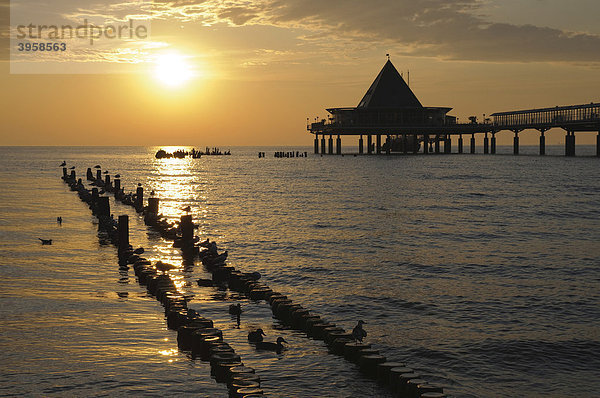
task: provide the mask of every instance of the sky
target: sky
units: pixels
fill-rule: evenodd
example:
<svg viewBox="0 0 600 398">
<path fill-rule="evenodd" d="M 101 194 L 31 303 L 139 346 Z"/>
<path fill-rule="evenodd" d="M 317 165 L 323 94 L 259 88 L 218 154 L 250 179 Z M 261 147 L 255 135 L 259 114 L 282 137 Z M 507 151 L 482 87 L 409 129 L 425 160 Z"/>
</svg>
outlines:
<svg viewBox="0 0 600 398">
<path fill-rule="evenodd" d="M 327 107 L 356 106 L 389 56 L 406 78 L 410 70 L 410 86 L 423 105 L 452 107 L 450 114 L 465 122 L 472 114 L 481 118 L 494 112 L 600 102 L 600 3 L 596 0 L 323 0 L 232 0 L 76 1 L 0 0 L 0 38 L 3 52 L 0 61 L 0 145 L 181 145 L 226 147 L 240 145 L 312 145 L 312 138 L 306 131 L 306 118 L 325 117 Z M 91 45 L 88 39 L 67 40 L 68 51 L 17 52 L 18 39 L 8 40 L 18 23 L 42 25 L 80 24 L 83 19 L 101 26 L 124 24 L 130 19 L 147 28 L 148 36 L 117 40 L 102 36 Z M 546 132 L 548 145 L 564 143 L 563 130 Z M 521 133 L 521 144 L 537 144 L 537 132 Z M 577 144 L 595 143 L 595 133 L 580 133 Z M 511 132 L 498 133 L 498 145 L 512 144 Z"/>
</svg>

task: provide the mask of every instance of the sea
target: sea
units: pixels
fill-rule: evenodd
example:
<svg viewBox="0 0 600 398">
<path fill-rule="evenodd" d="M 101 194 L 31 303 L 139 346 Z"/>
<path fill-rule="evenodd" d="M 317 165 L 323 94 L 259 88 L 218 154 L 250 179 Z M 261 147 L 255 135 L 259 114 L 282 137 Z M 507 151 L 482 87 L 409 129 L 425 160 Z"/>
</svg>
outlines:
<svg viewBox="0 0 600 398">
<path fill-rule="evenodd" d="M 160 198 L 160 213 L 177 221 L 189 205 L 201 239 L 209 238 L 229 253 L 227 263 L 244 272 L 259 272 L 265 284 L 348 331 L 363 319 L 368 342 L 390 360 L 404 362 L 430 383 L 439 384 L 450 397 L 595 397 L 600 396 L 600 169 L 595 147 L 577 146 L 577 157 L 566 158 L 563 147 L 547 147 L 547 156 L 538 156 L 536 147 L 521 147 L 521 156 L 512 156 L 512 147 L 498 147 L 497 155 L 320 156 L 309 147 L 231 147 L 231 156 L 205 156 L 199 159 L 155 159 L 156 147 L 0 147 L 0 396 L 56 397 L 155 396 L 227 397 L 227 387 L 211 378 L 209 364 L 178 350 L 175 331 L 168 330 L 162 306 L 139 285 L 132 270 L 119 270 L 116 248 L 107 241 L 87 206 L 61 180 L 63 160 L 85 179 L 85 169 L 98 165 L 113 177 L 119 173 L 126 193 L 140 184 Z M 329 352 L 324 343 L 285 326 L 272 316 L 269 304 L 224 289 L 197 286 L 196 279 L 211 277 L 200 262 L 184 262 L 178 249 L 145 226 L 134 210 L 110 199 L 111 213 L 130 216 L 131 243 L 146 250 L 144 257 L 177 265 L 171 273 L 181 291 L 190 297 L 189 307 L 211 319 L 247 365 L 257 369 L 265 395 L 273 397 L 393 397 L 389 389 L 363 376 L 355 364 Z M 259 351 L 247 342 L 247 332 L 261 326 L 270 342 L 282 335 L 289 344 L 283 353 Z M 227 311 L 231 303 L 241 303 L 244 310 L 239 326 Z M 308 157 L 274 158 L 275 151 L 308 153 Z M 38 238 L 52 239 L 52 245 L 42 245 Z"/>
</svg>

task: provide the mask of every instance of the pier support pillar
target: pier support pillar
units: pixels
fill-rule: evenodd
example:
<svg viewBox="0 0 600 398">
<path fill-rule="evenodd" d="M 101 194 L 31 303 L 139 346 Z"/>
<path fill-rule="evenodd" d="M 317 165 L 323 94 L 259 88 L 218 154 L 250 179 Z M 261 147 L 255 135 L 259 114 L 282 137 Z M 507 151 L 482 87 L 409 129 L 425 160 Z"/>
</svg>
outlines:
<svg viewBox="0 0 600 398">
<path fill-rule="evenodd" d="M 385 149 L 386 147 L 385 151 L 386 155 L 390 155 L 391 151 L 391 137 L 388 135 L 386 138 L 386 142 Z"/>
<path fill-rule="evenodd" d="M 436 154 L 439 154 L 440 152 L 440 136 L 438 135 L 436 135 L 435 140 L 435 149 L 434 149 Z"/>
<path fill-rule="evenodd" d="M 341 155 L 342 151 L 341 144 L 341 138 L 338 134 L 336 141 L 336 153 L 337 155 Z"/>
<path fill-rule="evenodd" d="M 539 140 L 539 153 L 541 156 L 545 155 L 545 137 L 544 132 L 542 129 L 541 134 Z"/>
<path fill-rule="evenodd" d="M 429 137 L 428 135 L 425 135 L 423 141 L 423 153 L 425 154 L 429 154 L 429 146 L 430 142 Z"/>
<path fill-rule="evenodd" d="M 470 140 L 470 152 L 471 154 L 475 154 L 475 137 L 473 133 L 472 136 Z"/>
<path fill-rule="evenodd" d="M 599 131 L 596 138 L 596 156 L 599 157 L 600 157 L 600 131 Z"/>
<path fill-rule="evenodd" d="M 376 154 L 381 154 L 381 135 L 378 134 L 376 137 Z"/>
<path fill-rule="evenodd" d="M 402 137 L 403 151 L 404 154 L 407 154 L 408 152 L 408 137 L 405 133 Z"/>
<path fill-rule="evenodd" d="M 444 140 L 444 153 L 447 154 L 451 154 L 451 136 L 447 136 Z"/>
<path fill-rule="evenodd" d="M 118 249 L 120 253 L 128 249 L 129 245 L 129 219 L 128 215 L 120 215 L 118 218 Z"/>
<path fill-rule="evenodd" d="M 373 136 L 369 135 L 367 137 L 367 152 L 368 154 L 372 154 L 372 149 L 373 145 L 372 141 L 372 137 Z"/>
<path fill-rule="evenodd" d="M 317 154 L 319 153 L 319 147 L 318 136 L 319 135 L 315 134 L 314 145 L 314 153 Z"/>
<path fill-rule="evenodd" d="M 461 154 L 463 153 L 463 141 L 462 134 L 459 135 L 458 144 L 458 153 Z"/>
<path fill-rule="evenodd" d="M 513 141 L 513 153 L 514 155 L 518 155 L 519 153 L 519 142 L 518 131 L 514 131 L 515 135 Z"/>
<path fill-rule="evenodd" d="M 360 135 L 359 142 L 359 154 L 363 154 L 363 137 L 364 136 Z"/>
<path fill-rule="evenodd" d="M 565 156 L 569 156 L 570 157 L 575 156 L 575 135 L 574 131 L 567 131 L 567 134 L 565 144 Z"/>
<path fill-rule="evenodd" d="M 328 154 L 331 155 L 333 154 L 333 149 L 334 151 L 333 144 L 333 139 L 332 135 L 330 135 L 328 141 Z"/>
<path fill-rule="evenodd" d="M 325 135 L 322 135 L 321 142 L 321 154 L 325 154 L 326 152 L 326 142 Z"/>
<path fill-rule="evenodd" d="M 485 133 L 484 138 L 483 145 L 484 143 L 484 154 L 489 154 L 489 142 L 488 133 Z"/>
<path fill-rule="evenodd" d="M 496 141 L 495 132 L 492 132 L 491 135 L 491 144 L 490 148 L 491 154 L 496 154 Z"/>
<path fill-rule="evenodd" d="M 413 144 L 413 152 L 414 154 L 418 153 L 419 150 L 418 139 L 416 134 L 414 134 L 413 137 L 412 146 Z"/>
</svg>

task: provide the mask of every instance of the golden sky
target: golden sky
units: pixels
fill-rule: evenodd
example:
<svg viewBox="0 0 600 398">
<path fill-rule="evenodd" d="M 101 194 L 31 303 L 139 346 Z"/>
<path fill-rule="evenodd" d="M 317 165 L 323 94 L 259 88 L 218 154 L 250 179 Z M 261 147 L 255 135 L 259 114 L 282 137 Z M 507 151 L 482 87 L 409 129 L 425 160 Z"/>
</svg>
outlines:
<svg viewBox="0 0 600 398">
<path fill-rule="evenodd" d="M 306 118 L 325 117 L 327 107 L 356 106 L 384 63 L 388 52 L 398 71 L 410 71 L 410 85 L 423 105 L 454 107 L 450 113 L 465 122 L 469 116 L 512 110 L 600 102 L 600 26 L 597 22 L 600 6 L 597 0 L 331 0 L 228 0 L 117 1 L 107 2 L 54 0 L 26 16 L 39 25 L 44 21 L 43 12 L 55 12 L 62 22 L 139 20 L 151 28 L 148 39 L 119 42 L 101 39 L 92 45 L 81 43 L 71 51 L 46 53 L 44 59 L 31 58 L 11 69 L 9 52 L 17 43 L 9 42 L 9 15 L 18 1 L 1 0 L 0 7 L 3 46 L 0 111 L 1 128 L 0 145 L 191 145 L 195 146 L 272 145 L 312 145 L 312 138 L 305 130 Z M 548 144 L 564 143 L 564 133 L 560 130 L 547 133 Z M 520 134 L 522 144 L 537 144 L 537 132 Z M 595 133 L 578 134 L 578 143 L 595 143 Z M 512 133 L 504 132 L 498 135 L 499 145 L 512 143 Z M 29 61 L 36 74 L 22 72 Z"/>
</svg>

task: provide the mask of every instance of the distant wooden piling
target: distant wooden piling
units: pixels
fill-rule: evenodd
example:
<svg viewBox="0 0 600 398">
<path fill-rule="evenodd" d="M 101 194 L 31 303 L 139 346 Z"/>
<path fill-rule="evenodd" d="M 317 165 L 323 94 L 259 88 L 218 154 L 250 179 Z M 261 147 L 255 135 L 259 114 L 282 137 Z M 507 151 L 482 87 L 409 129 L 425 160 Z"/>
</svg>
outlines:
<svg viewBox="0 0 600 398">
<path fill-rule="evenodd" d="M 109 218 L 111 213 L 110 212 L 110 205 L 109 198 L 104 196 L 102 196 L 97 198 L 97 214 L 98 218 Z"/>
<path fill-rule="evenodd" d="M 102 178 L 101 169 L 97 169 L 96 172 L 96 179 L 98 180 L 102 180 Z"/>
<path fill-rule="evenodd" d="M 155 197 L 151 197 L 149 198 L 148 199 L 148 205 L 147 212 L 154 215 L 158 215 L 159 211 L 159 198 Z"/>
<path fill-rule="evenodd" d="M 144 211 L 143 210 L 143 205 L 144 201 L 143 194 L 143 187 L 139 186 L 138 185 L 136 192 L 136 196 L 135 207 L 138 212 Z"/>
<path fill-rule="evenodd" d="M 189 242 L 193 240 L 194 230 L 194 226 L 193 222 L 192 217 L 191 215 L 183 215 L 185 216 L 181 216 L 180 223 L 180 224 L 182 239 L 185 242 Z"/>
</svg>

